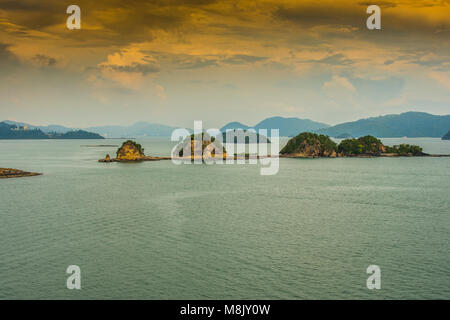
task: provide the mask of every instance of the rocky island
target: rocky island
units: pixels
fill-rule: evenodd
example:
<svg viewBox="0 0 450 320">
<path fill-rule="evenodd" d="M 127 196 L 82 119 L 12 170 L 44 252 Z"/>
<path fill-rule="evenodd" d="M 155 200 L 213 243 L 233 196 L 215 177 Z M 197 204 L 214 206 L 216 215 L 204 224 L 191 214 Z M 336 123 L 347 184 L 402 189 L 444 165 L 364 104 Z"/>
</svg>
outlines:
<svg viewBox="0 0 450 320">
<path fill-rule="evenodd" d="M 16 169 L 8 168 L 0 168 L 0 179 L 5 178 L 12 178 L 25 177 L 36 176 L 41 175 L 41 173 L 37 173 L 24 171 Z"/>
<path fill-rule="evenodd" d="M 358 138 L 345 139 L 338 145 L 326 135 L 320 135 L 308 132 L 304 132 L 288 141 L 287 145 L 280 151 L 280 157 L 303 158 L 330 157 L 328 158 L 345 157 L 377 157 L 416 156 L 431 156 L 423 152 L 422 148 L 418 146 L 405 144 L 397 145 L 392 147 L 386 146 L 378 139 L 370 135 Z"/>
<path fill-rule="evenodd" d="M 337 144 L 333 141 L 329 137 L 324 135 L 320 135 L 308 132 L 304 132 L 289 140 L 285 147 L 280 151 L 280 156 L 288 157 L 301 158 L 329 157 L 337 157 Z"/>
<path fill-rule="evenodd" d="M 220 150 L 221 154 L 217 154 L 220 158 L 221 155 L 223 159 L 227 159 L 227 154 L 225 149 L 221 143 L 215 138 L 206 133 L 200 134 L 192 134 L 184 139 L 181 143 L 178 144 L 174 151 L 173 156 L 176 159 L 192 159 L 190 160 L 199 159 L 211 159 L 216 157 L 216 150 Z M 189 152 L 189 155 L 184 153 Z"/>
<path fill-rule="evenodd" d="M 150 161 L 167 160 L 171 158 L 165 157 L 158 157 L 146 156 L 144 153 L 144 148 L 139 144 L 131 140 L 126 140 L 122 145 L 116 152 L 116 158 L 111 158 L 108 153 L 104 159 L 100 159 L 99 162 L 129 162 Z"/>
</svg>

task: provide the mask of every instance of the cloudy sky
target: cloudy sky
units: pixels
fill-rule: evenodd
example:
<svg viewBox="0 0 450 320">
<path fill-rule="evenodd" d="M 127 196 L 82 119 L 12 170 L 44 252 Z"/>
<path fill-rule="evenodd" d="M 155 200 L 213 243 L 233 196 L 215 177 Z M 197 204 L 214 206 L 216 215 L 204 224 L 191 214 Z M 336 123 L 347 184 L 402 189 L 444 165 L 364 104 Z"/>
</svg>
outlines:
<svg viewBox="0 0 450 320">
<path fill-rule="evenodd" d="M 334 124 L 370 116 L 414 110 L 440 114 L 450 114 L 450 0 L 348 1 L 262 0 L 258 1 L 208 0 L 95 0 L 0 0 L 0 118 L 39 124 L 58 124 L 80 127 L 109 124 L 130 124 L 140 120 L 179 126 L 192 126 L 195 119 L 202 120 L 210 127 L 217 127 L 234 120 L 252 125 L 269 116 L 301 117 Z M 374 3 L 381 7 L 382 30 L 367 30 L 366 25 L 366 7 Z M 76 3 L 81 9 L 81 30 L 69 30 L 66 26 L 66 7 Z"/>
</svg>

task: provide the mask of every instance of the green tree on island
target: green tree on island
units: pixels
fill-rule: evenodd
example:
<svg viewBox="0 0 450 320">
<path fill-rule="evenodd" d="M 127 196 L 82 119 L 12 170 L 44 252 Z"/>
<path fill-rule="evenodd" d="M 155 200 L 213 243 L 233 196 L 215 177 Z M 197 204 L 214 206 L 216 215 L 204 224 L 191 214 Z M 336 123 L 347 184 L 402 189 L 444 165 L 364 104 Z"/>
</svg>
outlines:
<svg viewBox="0 0 450 320">
<path fill-rule="evenodd" d="M 386 151 L 385 147 L 380 140 L 372 136 L 368 135 L 367 136 L 361 137 L 357 139 L 346 139 L 342 141 L 339 145 L 338 150 L 339 153 L 345 155 L 357 155 L 364 154 L 377 155 Z"/>
</svg>

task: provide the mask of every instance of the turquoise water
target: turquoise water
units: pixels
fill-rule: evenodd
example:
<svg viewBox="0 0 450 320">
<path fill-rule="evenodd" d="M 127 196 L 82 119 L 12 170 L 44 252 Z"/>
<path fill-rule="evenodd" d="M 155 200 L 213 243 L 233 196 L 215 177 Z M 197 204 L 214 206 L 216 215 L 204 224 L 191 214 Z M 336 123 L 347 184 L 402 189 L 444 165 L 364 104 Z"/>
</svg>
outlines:
<svg viewBox="0 0 450 320">
<path fill-rule="evenodd" d="M 106 164 L 96 162 L 107 153 L 113 154 L 116 147 L 85 147 L 86 144 L 121 144 L 120 140 L 85 141 L 76 140 L 0 141 L 0 166 L 45 173 L 38 177 L 0 180 L 0 299 L 82 299 L 86 298 L 151 299 L 417 299 L 450 299 L 450 195 L 450 158 L 300 159 L 280 159 L 280 170 L 276 176 L 260 176 L 259 165 L 173 165 L 171 161 L 149 162 L 135 164 L 117 163 Z M 422 145 L 426 152 L 450 154 L 450 142 L 437 139 L 383 139 L 386 144 L 405 142 Z M 174 143 L 162 138 L 138 140 L 151 155 L 168 155 Z M 81 267 L 81 290 L 67 290 L 65 270 L 70 264 Z M 368 290 L 366 269 L 371 263 L 381 267 L 381 290 Z"/>
</svg>

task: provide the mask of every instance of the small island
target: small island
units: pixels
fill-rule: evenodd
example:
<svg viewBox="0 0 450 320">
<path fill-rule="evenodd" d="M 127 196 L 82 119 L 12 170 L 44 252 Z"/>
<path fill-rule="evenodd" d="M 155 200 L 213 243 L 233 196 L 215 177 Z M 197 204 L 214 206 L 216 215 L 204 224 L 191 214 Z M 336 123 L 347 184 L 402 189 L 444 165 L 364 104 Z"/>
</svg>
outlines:
<svg viewBox="0 0 450 320">
<path fill-rule="evenodd" d="M 450 140 L 450 130 L 440 139 L 445 140 Z"/>
<path fill-rule="evenodd" d="M 206 133 L 199 134 L 192 134 L 184 139 L 181 143 L 179 143 L 174 151 L 173 155 L 174 159 L 208 159 L 219 158 L 222 156 L 223 160 L 227 158 L 227 153 L 225 149 L 221 143 L 215 138 Z M 183 154 L 188 150 L 191 154 Z M 216 156 L 216 150 L 220 150 L 220 155 L 218 151 Z"/>
<path fill-rule="evenodd" d="M 24 171 L 16 169 L 8 168 L 0 168 L 0 179 L 5 178 L 9 178 L 28 177 L 42 175 L 41 173 L 37 173 Z"/>
<path fill-rule="evenodd" d="M 144 153 L 144 148 L 139 144 L 131 140 L 126 140 L 122 145 L 116 152 L 116 158 L 111 158 L 108 153 L 104 159 L 97 160 L 100 162 L 107 162 L 105 163 L 114 162 L 131 162 L 150 161 L 167 160 L 171 158 L 165 157 L 158 157 L 146 156 Z"/>
<path fill-rule="evenodd" d="M 343 157 L 397 157 L 402 156 L 406 157 L 417 156 L 431 156 L 423 152 L 422 148 L 418 146 L 406 144 L 396 145 L 392 147 L 386 146 L 378 139 L 370 135 L 358 138 L 345 139 L 338 145 L 329 137 L 325 135 L 320 135 L 308 132 L 304 132 L 288 141 L 287 145 L 280 151 L 280 157 L 303 158 L 309 158 L 326 157 L 330 158 Z"/>
</svg>

